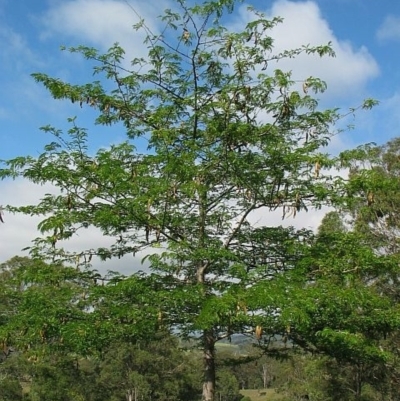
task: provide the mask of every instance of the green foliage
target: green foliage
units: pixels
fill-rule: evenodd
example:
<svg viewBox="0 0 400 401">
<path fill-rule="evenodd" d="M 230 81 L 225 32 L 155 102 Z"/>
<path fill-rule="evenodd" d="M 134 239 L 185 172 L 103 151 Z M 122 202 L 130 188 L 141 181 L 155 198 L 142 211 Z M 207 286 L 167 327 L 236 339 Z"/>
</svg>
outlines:
<svg viewBox="0 0 400 401">
<path fill-rule="evenodd" d="M 38 228 L 42 236 L 35 239 L 31 248 L 33 275 L 29 267 L 18 280 L 25 286 L 19 295 L 19 314 L 1 329 L 6 336 L 19 332 L 14 341 L 45 350 L 58 349 L 81 354 L 100 353 L 109 339 L 136 341 L 151 336 L 161 327 L 198 340 L 205 354 L 203 400 L 213 399 L 215 379 L 215 343 L 236 333 L 251 333 L 256 329 L 261 344 L 268 347 L 275 335 L 326 350 L 334 347 L 340 352 L 366 353 L 367 357 L 384 359 L 363 335 L 358 342 L 360 326 L 381 333 L 397 324 L 396 318 L 383 314 L 378 323 L 365 318 L 356 323 L 357 307 L 372 313 L 377 301 L 380 311 L 388 306 L 376 293 L 354 286 L 339 287 L 345 282 L 358 282 L 358 263 L 366 263 L 366 273 L 389 263 L 369 253 L 363 254 L 347 248 L 351 257 L 340 251 L 348 239 L 339 238 L 328 255 L 337 259 L 329 267 L 324 239 L 315 242 L 311 231 L 269 226 L 268 219 L 253 222 L 280 210 L 284 218 L 330 205 L 341 205 L 372 177 L 367 174 L 353 184 L 323 171 L 350 163 L 350 156 L 333 158 L 323 152 L 345 112 L 336 109 L 321 110 L 314 95 L 327 89 L 325 83 L 314 77 L 304 77 L 301 89 L 288 72 L 270 68 L 271 62 L 304 54 L 335 55 L 330 44 L 314 47 L 304 46 L 274 54 L 273 41 L 267 32 L 282 19 L 267 20 L 263 14 L 253 10 L 254 18 L 241 32 L 230 32 L 221 24 L 223 13 L 233 11 L 234 0 L 206 2 L 191 6 L 178 0 L 176 10 L 167 10 L 162 18 L 167 27 L 161 36 L 154 34 L 143 20 L 134 27 L 146 31 L 147 59 L 134 58 L 127 71 L 124 51 L 117 43 L 104 54 L 84 46 L 68 49 L 95 63 L 94 72 L 100 79 L 84 85 L 72 84 L 39 72 L 32 76 L 57 99 L 65 99 L 97 112 L 96 124 L 125 126 L 126 141 L 91 153 L 88 132 L 70 117 L 71 127 L 66 134 L 49 125 L 41 129 L 55 138 L 38 157 L 20 157 L 3 162 L 0 178 L 25 178 L 37 184 L 54 184 L 59 192 L 45 195 L 38 204 L 19 207 L 7 205 L 5 211 L 44 216 Z M 103 260 L 123 257 L 145 251 L 151 274 L 135 273 L 128 277 L 115 274 L 104 277 L 92 270 L 92 258 Z M 92 226 L 115 240 L 111 246 L 73 252 L 65 249 L 62 243 Z M 147 392 L 147 384 L 136 374 L 128 378 Z M 358 108 L 370 108 L 375 103 L 368 99 Z M 143 141 L 147 143 L 146 152 L 137 151 Z M 333 299 L 333 309 L 325 308 Z M 52 263 L 39 262 L 40 257 Z M 337 303 L 339 294 L 345 298 Z"/>
<path fill-rule="evenodd" d="M 5 378 L 1 378 L 0 383 L 0 400 L 3 401 L 19 401 L 23 399 L 22 388 L 18 380 L 16 379 L 8 379 L 6 376 Z"/>
<path fill-rule="evenodd" d="M 178 348 L 177 339 L 164 332 L 158 332 L 155 341 L 144 341 L 134 345 L 126 343 L 116 343 L 108 348 L 99 366 L 100 374 L 97 382 L 107 399 L 114 400 L 124 399 L 129 393 L 138 399 L 167 400 L 186 400 L 199 399 L 201 395 L 201 378 L 196 374 L 201 364 L 199 356 L 185 352 Z"/>
</svg>

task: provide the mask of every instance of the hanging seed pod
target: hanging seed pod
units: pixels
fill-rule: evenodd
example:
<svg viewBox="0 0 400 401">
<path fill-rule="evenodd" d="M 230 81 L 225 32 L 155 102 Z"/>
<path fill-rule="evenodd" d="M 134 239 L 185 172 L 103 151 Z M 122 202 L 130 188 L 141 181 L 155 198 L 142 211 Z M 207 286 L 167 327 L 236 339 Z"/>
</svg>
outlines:
<svg viewBox="0 0 400 401">
<path fill-rule="evenodd" d="M 70 210 L 72 209 L 72 198 L 70 194 L 68 194 L 66 201 L 67 205 L 67 209 Z"/>
<path fill-rule="evenodd" d="M 236 306 L 236 315 L 240 314 L 242 312 L 246 314 L 247 314 L 247 307 L 244 301 L 239 301 Z"/>
<path fill-rule="evenodd" d="M 190 38 L 190 34 L 189 31 L 185 28 L 183 31 L 183 38 L 186 43 Z"/>
<path fill-rule="evenodd" d="M 255 329 L 255 333 L 256 337 L 258 340 L 261 339 L 262 335 L 262 327 L 258 325 L 257 325 Z"/>
<path fill-rule="evenodd" d="M 308 92 L 309 86 L 307 82 L 304 82 L 302 87 L 304 94 L 307 94 Z"/>
<path fill-rule="evenodd" d="M 265 71 L 268 67 L 268 61 L 266 60 L 264 60 L 264 64 L 262 68 L 262 71 Z"/>
<path fill-rule="evenodd" d="M 321 165 L 319 161 L 316 161 L 315 165 L 314 174 L 315 178 L 318 178 L 319 177 L 320 169 L 321 169 Z"/>
<path fill-rule="evenodd" d="M 229 38 L 226 44 L 226 48 L 227 52 L 230 56 L 231 53 L 232 47 L 232 40 L 233 39 Z"/>
<path fill-rule="evenodd" d="M 374 202 L 374 193 L 371 191 L 369 191 L 367 195 L 367 200 L 368 206 L 371 206 Z"/>
</svg>

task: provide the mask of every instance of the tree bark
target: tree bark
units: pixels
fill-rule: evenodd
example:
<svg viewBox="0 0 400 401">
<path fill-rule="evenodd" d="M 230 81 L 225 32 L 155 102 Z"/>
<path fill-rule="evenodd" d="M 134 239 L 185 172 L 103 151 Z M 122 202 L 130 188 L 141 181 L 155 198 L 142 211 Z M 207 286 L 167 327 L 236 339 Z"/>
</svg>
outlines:
<svg viewBox="0 0 400 401">
<path fill-rule="evenodd" d="M 262 375 L 263 381 L 263 388 L 266 389 L 268 385 L 268 369 L 266 364 L 263 364 L 262 367 L 262 371 L 263 371 Z"/>
<path fill-rule="evenodd" d="M 202 397 L 202 401 L 214 401 L 215 389 L 216 374 L 215 363 L 215 338 L 212 330 L 205 330 L 203 334 L 203 346 L 204 368 L 204 376 Z"/>
</svg>

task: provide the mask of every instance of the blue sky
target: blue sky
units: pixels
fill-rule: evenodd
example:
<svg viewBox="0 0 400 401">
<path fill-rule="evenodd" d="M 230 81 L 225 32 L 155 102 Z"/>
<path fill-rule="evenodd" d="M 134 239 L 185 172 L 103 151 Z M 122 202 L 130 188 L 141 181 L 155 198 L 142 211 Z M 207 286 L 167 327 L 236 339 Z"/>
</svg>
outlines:
<svg viewBox="0 0 400 401">
<path fill-rule="evenodd" d="M 159 27 L 156 17 L 174 0 L 145 1 L 137 0 L 0 0 L 0 84 L 2 88 L 0 98 L 0 160 L 27 154 L 38 155 L 50 138 L 38 130 L 40 126 L 49 124 L 65 129 L 67 117 L 78 116 L 78 124 L 90 128 L 90 136 L 93 149 L 126 139 L 122 127 L 106 128 L 91 126 L 94 113 L 63 101 L 54 101 L 48 93 L 29 76 L 34 72 L 42 72 L 72 82 L 83 83 L 92 79 L 91 71 L 86 61 L 79 57 L 59 50 L 61 45 L 89 45 L 104 50 L 118 40 L 131 56 L 146 54 L 139 35 L 134 33 L 131 27 L 138 20 L 127 2 L 141 14 L 155 31 Z M 368 113 L 361 113 L 355 122 L 357 129 L 336 138 L 331 148 L 334 152 L 366 142 L 383 143 L 399 134 L 400 116 L 400 2 L 393 0 L 360 0 L 268 1 L 252 0 L 252 4 L 270 16 L 280 15 L 285 21 L 272 32 L 278 50 L 309 44 L 324 44 L 331 40 L 337 55 L 336 59 L 319 60 L 312 58 L 302 58 L 297 61 L 280 65 L 281 69 L 292 69 L 295 79 L 304 79 L 312 74 L 328 81 L 328 92 L 321 97 L 323 105 L 345 108 L 358 105 L 366 96 L 380 100 L 380 106 Z M 36 235 L 34 227 L 37 222 L 20 216 L 5 216 L 6 224 L 0 227 L 0 253 L 3 259 L 16 253 Z M 35 188 L 25 183 L 0 182 L 0 204 L 34 202 L 47 188 Z M 234 14 L 226 20 L 231 29 L 239 29 L 249 18 L 244 5 L 239 5 Z"/>
<path fill-rule="evenodd" d="M 130 26 L 138 20 L 125 1 L 111 0 L 18 0 L 0 0 L 0 37 L 2 44 L 0 48 L 0 82 L 3 91 L 0 97 L 1 144 L 0 158 L 7 158 L 26 153 L 39 153 L 43 144 L 49 139 L 38 131 L 38 127 L 48 124 L 64 127 L 66 118 L 77 114 L 86 127 L 90 121 L 89 116 L 66 102 L 55 101 L 29 76 L 33 72 L 43 72 L 68 80 L 80 82 L 91 79 L 90 66 L 77 56 L 58 51 L 61 45 L 89 44 L 104 50 L 115 41 L 128 43 L 132 54 L 136 52 L 131 43 L 141 46 Z M 285 39 L 281 46 L 297 45 L 295 38 L 313 39 L 315 43 L 325 43 L 326 39 L 333 39 L 355 57 L 343 57 L 335 62 L 344 64 L 334 66 L 338 74 L 349 75 L 345 88 L 337 89 L 335 80 L 328 77 L 329 90 L 335 97 L 326 104 L 342 107 L 355 105 L 365 97 L 372 97 L 381 101 L 381 106 L 368 116 L 363 115 L 358 122 L 359 129 L 351 137 L 342 139 L 344 147 L 349 147 L 364 141 L 376 141 L 381 143 L 396 135 L 396 127 L 399 120 L 396 110 L 400 102 L 400 71 L 398 64 L 400 45 L 400 2 L 389 0 L 346 0 L 288 1 L 251 1 L 257 8 L 271 13 L 294 14 L 297 19 L 295 26 L 286 20 L 277 34 Z M 161 11 L 163 6 L 168 7 L 169 0 L 158 1 L 156 6 L 149 6 L 149 1 L 131 0 L 130 4 L 151 22 Z M 109 143 L 110 130 L 96 128 L 96 137 L 92 137 L 94 146 Z M 355 77 L 349 73 L 356 61 L 364 64 L 364 69 L 358 64 L 354 70 Z M 230 19 L 236 23 L 241 19 L 237 13 Z M 321 26 L 328 31 L 321 34 L 317 33 Z M 124 136 L 122 130 L 118 135 Z M 320 72 L 314 68 L 313 72 Z"/>
</svg>

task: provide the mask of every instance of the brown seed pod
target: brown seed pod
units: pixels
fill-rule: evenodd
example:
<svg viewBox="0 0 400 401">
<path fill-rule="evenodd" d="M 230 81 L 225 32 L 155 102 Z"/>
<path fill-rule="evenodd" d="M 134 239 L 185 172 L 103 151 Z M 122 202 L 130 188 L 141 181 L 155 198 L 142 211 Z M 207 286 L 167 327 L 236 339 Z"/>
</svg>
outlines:
<svg viewBox="0 0 400 401">
<path fill-rule="evenodd" d="M 237 315 L 242 312 L 247 313 L 247 309 L 246 305 L 244 301 L 239 301 L 236 306 L 236 315 Z"/>
<path fill-rule="evenodd" d="M 374 202 L 374 193 L 371 191 L 369 191 L 367 195 L 367 200 L 368 206 L 371 206 Z"/>
<path fill-rule="evenodd" d="M 262 335 L 262 327 L 258 325 L 257 325 L 255 329 L 255 334 L 257 339 L 261 339 Z"/>
<path fill-rule="evenodd" d="M 316 161 L 315 163 L 315 167 L 314 174 L 315 178 L 318 178 L 319 176 L 320 171 L 321 167 L 321 165 L 319 161 Z"/>
<path fill-rule="evenodd" d="M 183 34 L 183 38 L 185 42 L 189 40 L 190 38 L 190 34 L 188 30 L 186 29 L 184 29 Z"/>
<path fill-rule="evenodd" d="M 250 189 L 248 189 L 245 194 L 248 201 L 251 201 L 253 197 L 252 193 Z"/>
</svg>

